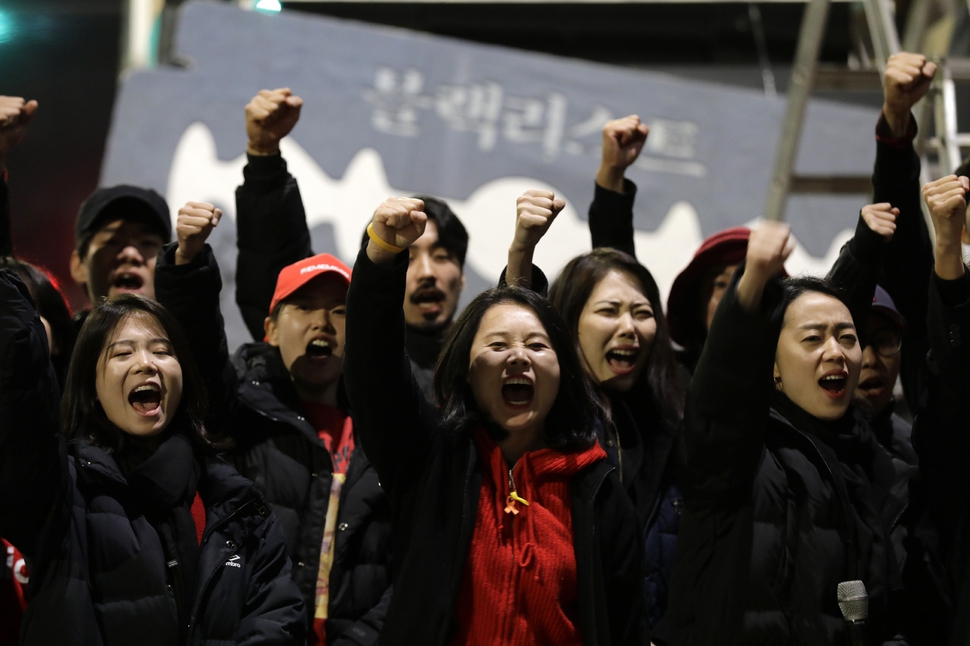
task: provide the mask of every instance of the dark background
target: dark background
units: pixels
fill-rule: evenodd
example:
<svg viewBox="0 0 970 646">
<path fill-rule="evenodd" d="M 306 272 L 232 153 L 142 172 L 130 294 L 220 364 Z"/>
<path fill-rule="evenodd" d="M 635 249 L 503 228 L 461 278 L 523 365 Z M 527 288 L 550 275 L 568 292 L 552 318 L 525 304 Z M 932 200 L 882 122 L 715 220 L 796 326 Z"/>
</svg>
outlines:
<svg viewBox="0 0 970 646">
<path fill-rule="evenodd" d="M 18 255 L 48 267 L 61 281 L 75 307 L 82 306 L 86 299 L 70 278 L 67 261 L 73 246 L 73 219 L 81 203 L 97 186 L 118 76 L 123 1 L 117 0 L 0 0 L 0 93 L 39 100 L 40 108 L 26 141 L 8 156 L 14 243 Z M 786 90 L 804 4 L 757 4 L 762 22 L 752 22 L 748 4 L 515 4 L 283 3 L 284 8 L 409 28 L 482 42 L 675 74 L 686 77 L 762 89 L 763 85 L 755 34 L 763 28 L 766 53 L 780 93 Z M 844 64 L 850 48 L 854 15 L 848 4 L 832 5 L 823 53 L 824 60 Z M 880 93 L 825 93 L 825 97 L 879 105 Z"/>
</svg>

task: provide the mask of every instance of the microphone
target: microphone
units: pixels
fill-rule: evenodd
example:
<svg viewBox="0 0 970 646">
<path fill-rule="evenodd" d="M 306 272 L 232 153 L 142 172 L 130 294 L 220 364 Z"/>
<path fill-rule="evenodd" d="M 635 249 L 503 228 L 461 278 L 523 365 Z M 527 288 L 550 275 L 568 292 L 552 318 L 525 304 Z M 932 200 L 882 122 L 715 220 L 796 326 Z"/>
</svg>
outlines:
<svg viewBox="0 0 970 646">
<path fill-rule="evenodd" d="M 868 642 L 866 638 L 866 622 L 868 618 L 868 595 L 864 583 L 858 580 L 839 582 L 838 587 L 838 603 L 844 619 L 846 628 L 846 643 L 850 646 L 866 646 Z"/>
</svg>

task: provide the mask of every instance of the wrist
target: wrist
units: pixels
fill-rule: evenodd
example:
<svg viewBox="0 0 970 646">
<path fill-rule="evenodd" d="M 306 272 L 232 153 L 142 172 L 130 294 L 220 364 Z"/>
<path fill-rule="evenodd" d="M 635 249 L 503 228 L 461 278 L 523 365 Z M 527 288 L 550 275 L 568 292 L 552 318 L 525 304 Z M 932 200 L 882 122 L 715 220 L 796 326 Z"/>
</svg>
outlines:
<svg viewBox="0 0 970 646">
<path fill-rule="evenodd" d="M 596 175 L 596 183 L 603 188 L 618 193 L 622 193 L 624 186 L 625 168 L 618 168 L 614 166 L 602 165 Z"/>
<path fill-rule="evenodd" d="M 897 109 L 884 104 L 882 112 L 894 138 L 899 138 L 905 137 L 908 131 L 911 114 L 910 109 Z"/>
<path fill-rule="evenodd" d="M 372 240 L 369 240 L 366 249 L 366 253 L 371 262 L 377 265 L 386 265 L 392 263 L 397 255 L 383 249 Z"/>
<path fill-rule="evenodd" d="M 183 265 L 191 263 L 197 255 L 197 253 L 189 253 L 180 246 L 178 246 L 175 251 L 174 257 L 175 259 L 175 265 Z"/>
<path fill-rule="evenodd" d="M 257 143 L 250 140 L 247 144 L 246 150 L 247 154 L 257 156 L 269 156 L 277 154 L 280 152 L 279 143 L 272 144 L 264 143 Z"/>
</svg>

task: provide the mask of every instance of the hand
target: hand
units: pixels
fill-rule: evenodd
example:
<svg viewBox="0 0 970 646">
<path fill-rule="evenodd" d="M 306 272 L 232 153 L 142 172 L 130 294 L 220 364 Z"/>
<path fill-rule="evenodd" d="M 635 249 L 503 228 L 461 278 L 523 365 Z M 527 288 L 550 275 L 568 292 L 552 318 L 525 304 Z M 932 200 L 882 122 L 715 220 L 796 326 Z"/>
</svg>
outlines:
<svg viewBox="0 0 970 646">
<path fill-rule="evenodd" d="M 24 139 L 26 131 L 38 108 L 38 103 L 34 99 L 28 102 L 19 97 L 0 96 L 0 170 L 2 170 L 5 154 Z"/>
<path fill-rule="evenodd" d="M 625 169 L 635 162 L 641 152 L 649 133 L 649 126 L 640 122 L 638 115 L 631 115 L 627 117 L 607 122 L 603 129 L 603 135 L 601 165 L 595 181 L 602 187 L 615 192 L 622 192 Z"/>
<path fill-rule="evenodd" d="M 178 244 L 175 254 L 176 266 L 191 263 L 202 250 L 206 240 L 213 229 L 217 226 L 222 214 L 221 210 L 208 203 L 190 201 L 178 211 L 176 230 Z"/>
<path fill-rule="evenodd" d="M 752 231 L 748 244 L 745 260 L 745 268 L 737 289 L 739 302 L 744 309 L 750 311 L 756 308 L 760 303 L 764 288 L 768 280 L 782 271 L 785 262 L 794 250 L 794 242 L 790 236 L 790 226 L 777 222 L 763 222 L 760 226 Z"/>
<path fill-rule="evenodd" d="M 374 235 L 390 245 L 402 248 L 407 248 L 424 233 L 428 216 L 423 212 L 424 203 L 421 199 L 399 197 L 386 199 L 374 212 L 371 224 Z M 384 250 L 372 241 L 368 241 L 367 252 L 370 259 L 376 263 L 387 263 L 392 261 L 396 254 Z"/>
<path fill-rule="evenodd" d="M 299 120 L 303 99 L 293 95 L 288 87 L 274 90 L 262 90 L 245 106 L 246 130 L 248 138 L 247 152 L 256 155 L 271 155 L 278 153 L 280 140 L 289 134 Z"/>
<path fill-rule="evenodd" d="M 867 205 L 861 210 L 861 216 L 871 230 L 882 237 L 886 243 L 891 241 L 896 228 L 896 219 L 899 214 L 899 208 L 894 208 L 888 203 L 880 203 Z"/>
<path fill-rule="evenodd" d="M 509 251 L 521 251 L 532 250 L 536 246 L 556 217 L 561 212 L 565 205 L 564 200 L 556 198 L 553 192 L 539 190 L 529 190 L 517 199 L 516 224 L 514 238 Z"/>
<path fill-rule="evenodd" d="M 923 186 L 922 193 L 930 213 L 936 235 L 935 256 L 935 268 L 938 275 L 945 279 L 956 279 L 963 275 L 963 267 L 961 237 L 966 226 L 967 206 L 965 195 L 970 188 L 970 178 L 950 175 Z"/>
<path fill-rule="evenodd" d="M 925 55 L 901 52 L 889 57 L 884 78 L 884 100 L 883 113 L 895 137 L 903 137 L 907 132 L 912 108 L 928 91 L 937 69 L 936 63 L 927 60 Z"/>
</svg>

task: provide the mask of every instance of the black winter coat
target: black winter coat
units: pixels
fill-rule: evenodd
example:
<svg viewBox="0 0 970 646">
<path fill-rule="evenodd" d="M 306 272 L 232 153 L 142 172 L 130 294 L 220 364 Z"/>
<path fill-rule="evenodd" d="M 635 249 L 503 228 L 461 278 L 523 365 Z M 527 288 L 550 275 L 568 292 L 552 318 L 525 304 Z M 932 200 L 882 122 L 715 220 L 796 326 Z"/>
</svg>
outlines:
<svg viewBox="0 0 970 646">
<path fill-rule="evenodd" d="M 218 296 L 222 284 L 215 258 L 208 245 L 194 262 L 177 267 L 174 263 L 174 246 L 168 246 L 160 253 L 156 267 L 156 295 L 185 328 L 214 400 L 213 407 L 237 445 L 224 456 L 264 494 L 285 532 L 287 552 L 293 563 L 293 578 L 306 600 L 308 621 L 312 623 L 321 549 L 333 475 L 331 456 L 307 418 L 277 349 L 266 343 L 245 344 L 236 351 L 229 366 Z M 331 646 L 344 643 L 341 638 L 367 646 L 376 643 L 392 591 L 390 577 L 391 533 L 390 509 L 375 472 L 359 445 L 351 455 L 349 469 L 341 490 L 334 545 L 326 629 Z"/>
<path fill-rule="evenodd" d="M 913 431 L 914 443 L 924 477 L 920 494 L 925 494 L 930 515 L 939 533 L 939 551 L 942 557 L 944 585 L 951 604 L 935 604 L 945 616 L 928 616 L 926 620 L 936 624 L 952 622 L 949 639 L 941 638 L 935 642 L 964 646 L 970 643 L 970 467 L 970 424 L 967 417 L 967 403 L 970 399 L 970 275 L 965 271 L 963 278 L 956 281 L 933 280 L 931 284 L 928 321 L 930 351 L 926 393 L 922 400 Z"/>
<path fill-rule="evenodd" d="M 206 526 L 196 566 L 194 594 L 178 595 L 178 582 L 167 562 L 171 555 L 154 524 L 146 518 L 145 500 L 127 480 L 112 457 L 99 448 L 83 442 L 68 448 L 57 428 L 58 393 L 53 372 L 46 355 L 45 332 L 27 296 L 26 288 L 7 271 L 0 272 L 0 488 L 0 532 L 31 559 L 30 603 L 22 627 L 23 644 L 173 644 L 177 643 L 300 644 L 306 639 L 303 600 L 290 577 L 283 532 L 261 495 L 229 465 L 217 458 L 203 458 L 198 488 L 206 510 Z M 193 601 L 180 613 L 179 600 Z"/>
<path fill-rule="evenodd" d="M 686 500 L 667 616 L 672 644 L 841 644 L 845 638 L 843 621 L 837 602 L 837 583 L 849 580 L 863 580 L 870 594 L 870 645 L 895 641 L 896 605 L 900 590 L 900 572 L 889 536 L 900 520 L 906 504 L 900 496 L 915 468 L 891 459 L 865 424 L 853 426 L 851 418 L 844 418 L 846 436 L 824 439 L 809 429 L 798 415 L 773 409 L 771 376 L 777 330 L 772 331 L 760 314 L 748 314 L 738 305 L 736 290 L 740 269 L 717 311 L 689 393 L 681 441 L 685 466 L 681 477 Z M 844 456 L 833 447 L 855 445 L 859 462 L 843 463 Z M 871 538 L 855 518 L 866 518 L 875 525 Z M 772 301 L 766 292 L 764 308 Z"/>
<path fill-rule="evenodd" d="M 348 395 L 357 414 L 357 435 L 374 464 L 391 501 L 395 532 L 395 592 L 385 622 L 381 645 L 447 644 L 456 631 L 455 603 L 476 520 L 482 472 L 470 433 L 441 431 L 440 411 L 428 402 L 412 375 L 404 348 L 404 321 L 401 307 L 407 263 L 403 253 L 389 269 L 374 265 L 363 250 L 357 260 L 347 302 L 347 340 L 344 369 Z M 642 644 L 640 629 L 642 606 L 641 544 L 636 527 L 635 512 L 607 462 L 600 461 L 575 476 L 572 485 L 572 508 L 582 640 L 585 645 Z"/>
</svg>

